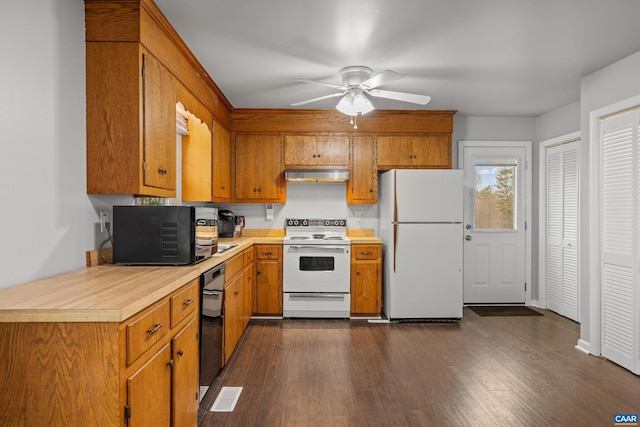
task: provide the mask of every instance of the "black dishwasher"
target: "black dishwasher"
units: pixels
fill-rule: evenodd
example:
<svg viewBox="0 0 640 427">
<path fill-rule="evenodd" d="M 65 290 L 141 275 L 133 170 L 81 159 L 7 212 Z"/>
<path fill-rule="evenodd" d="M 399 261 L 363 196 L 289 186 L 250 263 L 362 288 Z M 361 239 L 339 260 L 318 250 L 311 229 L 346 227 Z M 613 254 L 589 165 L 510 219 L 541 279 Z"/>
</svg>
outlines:
<svg viewBox="0 0 640 427">
<path fill-rule="evenodd" d="M 201 399 L 207 391 L 202 387 L 209 387 L 222 367 L 223 335 L 223 311 L 225 268 L 225 264 L 223 263 L 202 274 L 200 278 L 201 288 L 200 335 L 200 373 Z"/>
</svg>

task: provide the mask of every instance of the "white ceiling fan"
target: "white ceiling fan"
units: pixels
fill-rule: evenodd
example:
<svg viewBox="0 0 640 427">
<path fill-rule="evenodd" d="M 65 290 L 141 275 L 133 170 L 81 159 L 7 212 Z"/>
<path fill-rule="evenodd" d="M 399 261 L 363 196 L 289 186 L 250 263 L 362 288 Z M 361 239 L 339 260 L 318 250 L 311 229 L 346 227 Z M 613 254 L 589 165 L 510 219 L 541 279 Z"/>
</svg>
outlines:
<svg viewBox="0 0 640 427">
<path fill-rule="evenodd" d="M 352 125 L 355 117 L 372 111 L 374 107 L 366 95 L 374 97 L 383 98 L 424 105 L 430 101 L 431 97 L 425 95 L 376 89 L 380 86 L 401 79 L 403 75 L 391 70 L 386 70 L 374 75 L 371 68 L 364 66 L 348 66 L 339 71 L 342 78 L 343 84 L 339 85 L 325 82 L 302 79 L 294 79 L 298 81 L 330 87 L 339 90 L 339 92 L 290 104 L 295 107 L 318 101 L 335 97 L 342 97 L 336 106 L 339 111 L 352 117 Z"/>
</svg>

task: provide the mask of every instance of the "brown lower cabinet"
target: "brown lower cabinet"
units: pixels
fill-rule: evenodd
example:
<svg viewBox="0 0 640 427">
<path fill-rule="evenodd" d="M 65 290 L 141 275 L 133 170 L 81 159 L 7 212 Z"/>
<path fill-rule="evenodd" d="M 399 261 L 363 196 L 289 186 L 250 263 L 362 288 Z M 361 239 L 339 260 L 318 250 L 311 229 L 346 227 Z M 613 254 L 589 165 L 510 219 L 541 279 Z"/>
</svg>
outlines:
<svg viewBox="0 0 640 427">
<path fill-rule="evenodd" d="M 381 244 L 353 244 L 351 248 L 352 259 L 351 260 L 351 316 L 378 316 L 381 312 L 381 267 L 382 263 L 381 256 Z"/>
<path fill-rule="evenodd" d="M 0 371 L 0 383 L 4 391 L 0 396 L 0 426 L 83 426 L 88 425 L 122 427 L 153 426 L 180 427 L 197 425 L 199 379 L 197 374 L 199 353 L 198 334 L 199 279 L 195 278 L 176 291 L 121 322 L 79 321 L 0 322 L 0 357 L 4 366 Z"/>
<path fill-rule="evenodd" d="M 282 245 L 260 244 L 255 244 L 255 288 L 254 313 L 258 315 L 268 315 L 281 316 L 283 312 L 282 310 L 283 294 L 282 268 L 283 264 L 282 251 Z"/>
<path fill-rule="evenodd" d="M 224 304 L 224 363 L 226 364 L 231 357 L 241 337 L 249 322 L 252 312 L 253 279 L 254 275 L 253 270 L 253 249 L 252 247 L 226 261 Z"/>
</svg>

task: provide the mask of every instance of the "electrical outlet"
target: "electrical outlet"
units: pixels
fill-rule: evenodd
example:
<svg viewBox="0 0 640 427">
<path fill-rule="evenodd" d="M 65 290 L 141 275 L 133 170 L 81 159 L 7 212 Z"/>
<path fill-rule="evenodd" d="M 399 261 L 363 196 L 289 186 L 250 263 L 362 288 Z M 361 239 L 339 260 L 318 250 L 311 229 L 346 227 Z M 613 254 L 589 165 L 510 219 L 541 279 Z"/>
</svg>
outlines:
<svg viewBox="0 0 640 427">
<path fill-rule="evenodd" d="M 108 212 L 106 211 L 100 211 L 100 228 L 101 232 L 107 231 L 106 230 L 106 225 L 109 221 L 108 216 Z"/>
</svg>

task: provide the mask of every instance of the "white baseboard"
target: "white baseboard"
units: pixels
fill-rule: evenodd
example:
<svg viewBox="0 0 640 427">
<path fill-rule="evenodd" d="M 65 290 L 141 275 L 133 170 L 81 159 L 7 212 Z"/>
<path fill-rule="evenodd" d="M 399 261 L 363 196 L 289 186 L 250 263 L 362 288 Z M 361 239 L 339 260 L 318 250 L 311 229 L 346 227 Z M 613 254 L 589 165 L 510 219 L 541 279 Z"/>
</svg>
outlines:
<svg viewBox="0 0 640 427">
<path fill-rule="evenodd" d="M 590 349 L 590 343 L 580 338 L 576 346 L 574 347 L 581 351 L 588 354 L 591 354 Z"/>
</svg>

